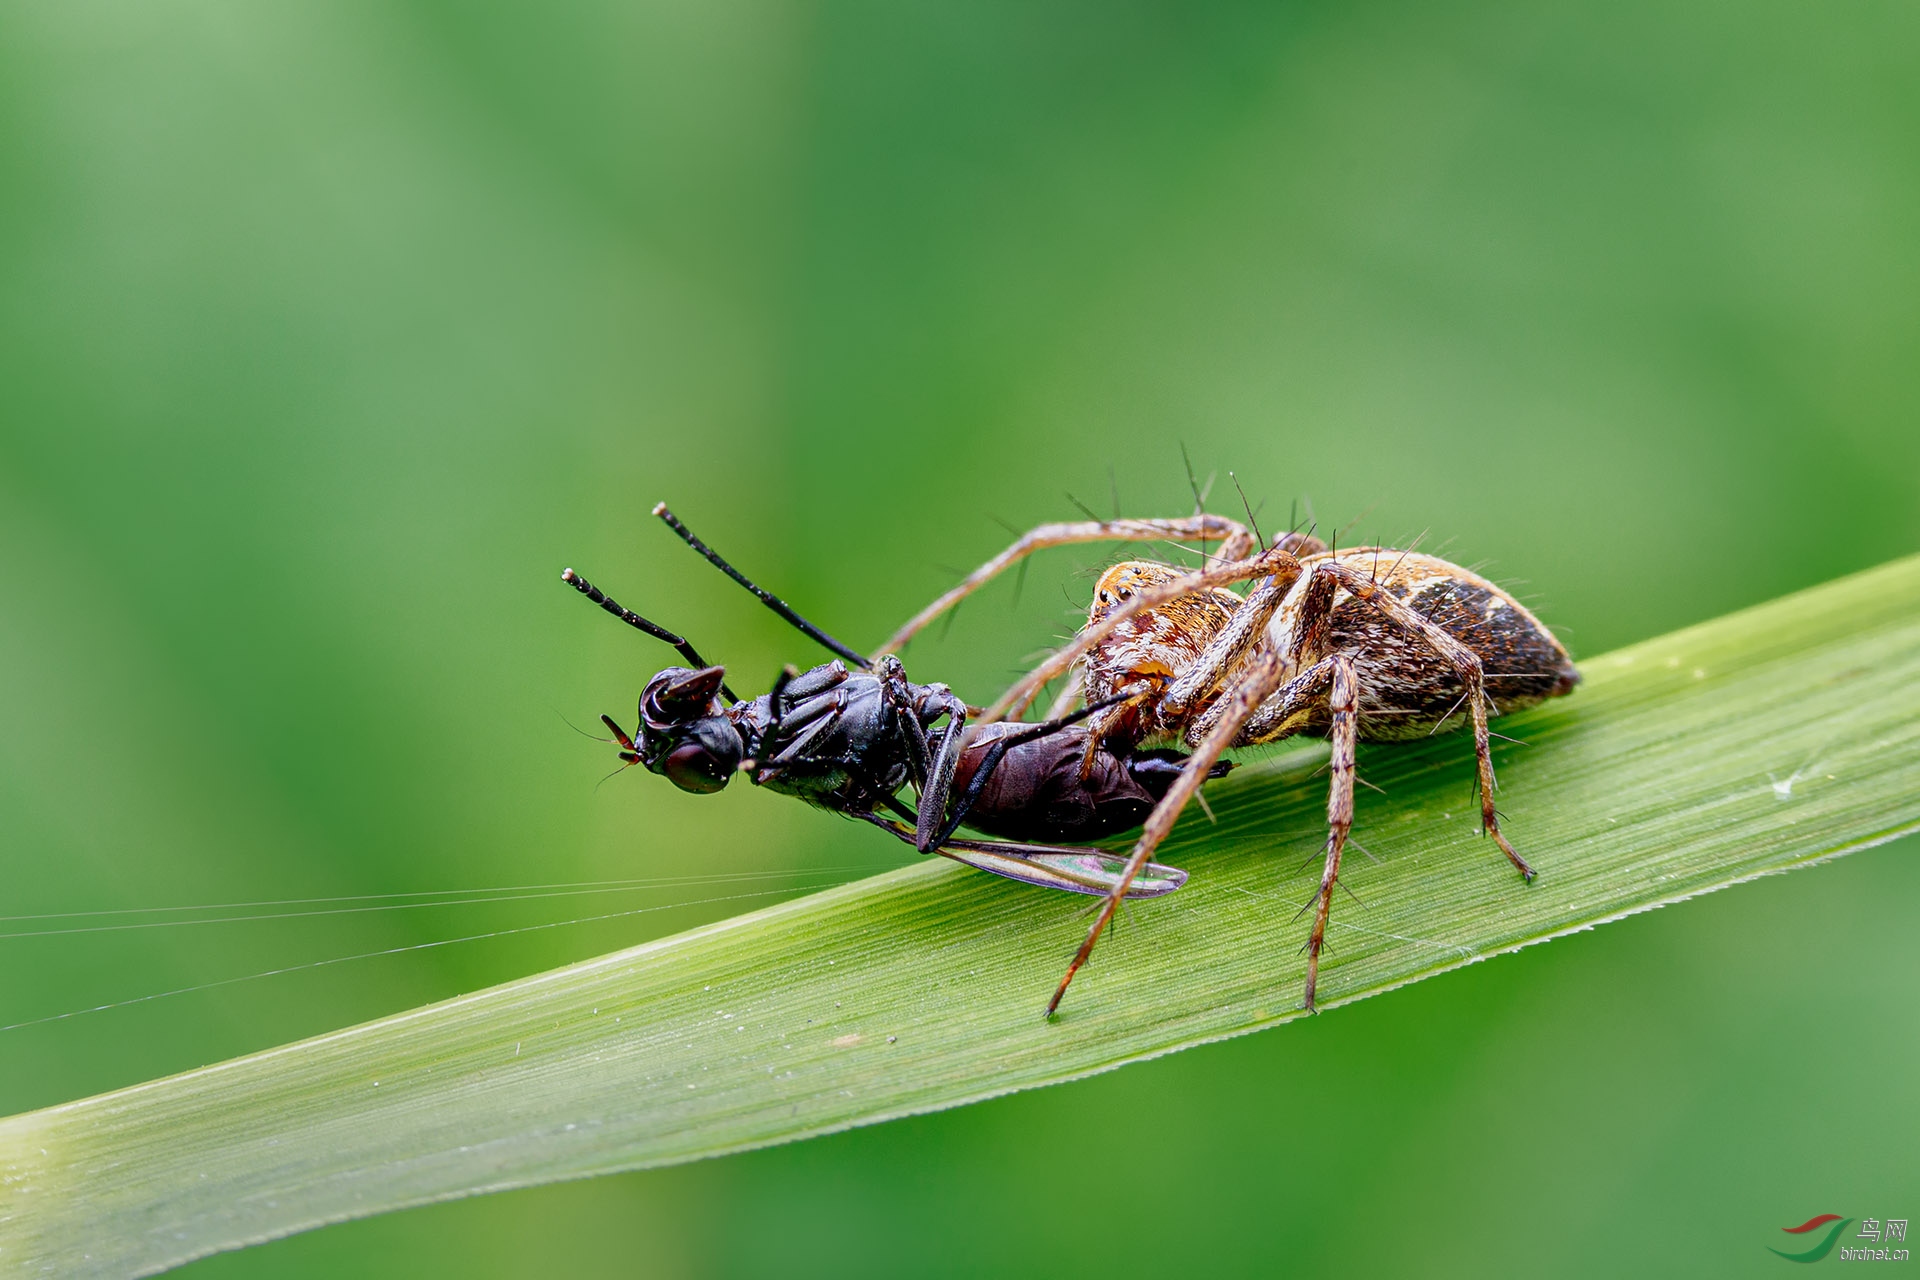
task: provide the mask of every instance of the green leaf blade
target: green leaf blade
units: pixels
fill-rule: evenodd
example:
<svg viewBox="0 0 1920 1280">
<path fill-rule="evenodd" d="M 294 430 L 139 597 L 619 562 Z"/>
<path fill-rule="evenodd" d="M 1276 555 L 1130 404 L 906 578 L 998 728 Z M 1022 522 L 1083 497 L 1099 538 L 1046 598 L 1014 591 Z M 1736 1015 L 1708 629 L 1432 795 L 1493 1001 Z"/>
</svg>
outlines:
<svg viewBox="0 0 1920 1280">
<path fill-rule="evenodd" d="M 1162 855 L 1193 874 L 1180 893 L 1131 908 L 1049 1025 L 1039 1011 L 1085 926 L 1084 901 L 1022 888 L 960 867 L 919 864 L 613 955 L 195 1072 L 0 1121 L 0 1270 L 130 1275 L 331 1221 L 482 1191 L 699 1158 L 954 1105 L 1083 1075 L 1299 1017 L 1304 921 L 1293 919 L 1316 878 L 1325 804 L 1324 749 L 1311 746 L 1248 765 L 1207 792 L 1218 822 L 1190 813 Z M 1333 914 L 1320 997 L 1326 1009 L 1498 953 L 1748 879 L 1865 847 L 1920 828 L 1920 557 L 1583 663 L 1587 683 L 1571 697 L 1495 725 L 1527 743 L 1497 748 L 1507 829 L 1542 874 L 1526 887 L 1477 829 L 1468 744 L 1459 735 L 1363 752 L 1361 774 L 1387 793 L 1360 792 L 1356 836 L 1378 862 L 1352 857 Z"/>
</svg>

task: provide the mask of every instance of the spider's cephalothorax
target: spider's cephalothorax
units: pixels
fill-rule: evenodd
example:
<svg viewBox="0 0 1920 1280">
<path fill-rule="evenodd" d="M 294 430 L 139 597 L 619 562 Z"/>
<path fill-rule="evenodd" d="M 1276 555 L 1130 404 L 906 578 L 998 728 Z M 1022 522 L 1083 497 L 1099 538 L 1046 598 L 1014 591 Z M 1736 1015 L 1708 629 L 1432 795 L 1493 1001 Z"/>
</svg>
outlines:
<svg viewBox="0 0 1920 1280">
<path fill-rule="evenodd" d="M 1200 516 L 1045 526 L 1027 535 L 917 617 L 888 643 L 889 650 L 1009 564 L 1044 546 L 1111 540 L 1223 543 L 1208 569 L 1191 571 L 1152 561 L 1127 561 L 1109 568 L 1098 583 L 1086 625 L 1072 643 L 1040 664 L 987 711 L 987 720 L 1022 711 L 1048 681 L 1079 670 L 1056 713 L 1083 698 L 1091 705 L 1109 704 L 1093 718 L 1088 757 L 1099 747 L 1122 755 L 1156 739 L 1190 747 L 1182 776 L 1150 814 L 1130 860 L 1143 865 L 1223 751 L 1304 734 L 1328 737 L 1332 744 L 1326 854 L 1310 940 L 1304 1005 L 1312 1010 L 1328 910 L 1352 822 L 1355 744 L 1361 739 L 1393 742 L 1467 725 L 1472 726 L 1484 830 L 1528 880 L 1534 872 L 1499 830 L 1487 718 L 1572 691 L 1580 677 L 1565 649 L 1525 607 L 1494 584 L 1463 568 L 1411 550 L 1365 547 L 1334 552 L 1310 535 L 1289 534 L 1264 550 L 1257 534 L 1233 521 Z M 1047 1007 L 1052 1013 L 1119 902 L 1111 894 Z M 1244 598 L 1225 588 L 1249 582 Z"/>
</svg>

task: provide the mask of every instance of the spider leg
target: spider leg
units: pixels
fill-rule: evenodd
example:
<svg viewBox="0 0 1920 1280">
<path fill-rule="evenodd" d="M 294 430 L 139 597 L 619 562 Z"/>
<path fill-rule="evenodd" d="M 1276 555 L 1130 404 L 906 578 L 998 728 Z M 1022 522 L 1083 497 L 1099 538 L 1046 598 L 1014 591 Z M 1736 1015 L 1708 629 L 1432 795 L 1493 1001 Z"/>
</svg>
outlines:
<svg viewBox="0 0 1920 1280">
<path fill-rule="evenodd" d="M 1461 684 L 1472 722 L 1484 830 L 1498 845 L 1518 871 L 1530 882 L 1536 872 L 1500 832 L 1494 800 L 1495 777 L 1491 757 L 1484 672 L 1480 658 L 1471 648 L 1379 586 L 1370 575 L 1334 559 L 1316 563 L 1314 571 L 1332 576 L 1352 595 L 1377 607 L 1391 620 L 1421 638 L 1452 665 Z"/>
<path fill-rule="evenodd" d="M 1097 755 L 1122 718 L 1131 708 L 1150 701 L 1153 695 L 1153 687 L 1144 682 L 1134 682 L 1125 686 L 1089 712 L 1089 731 L 1079 776 L 1084 779 L 1090 776 Z"/>
<path fill-rule="evenodd" d="M 1309 958 L 1303 1005 L 1309 1013 L 1315 1009 L 1318 970 L 1330 905 L 1344 849 L 1349 843 L 1354 810 L 1355 761 L 1358 720 L 1358 677 L 1352 660 L 1343 653 L 1320 658 L 1263 702 L 1241 727 L 1239 746 L 1277 740 L 1295 732 L 1304 713 L 1324 702 L 1332 716 L 1328 734 L 1332 745 L 1328 807 L 1328 830 L 1323 875 L 1312 905 L 1315 915 L 1308 945 Z M 1290 636 L 1300 647 L 1312 646 L 1323 632 L 1311 603 L 1322 596 L 1331 601 L 1331 580 L 1319 575 L 1320 586 L 1304 579 L 1293 596 L 1308 596 L 1302 619 L 1307 625 Z M 1190 737 L 1209 732 L 1216 721 L 1210 718 L 1190 729 Z"/>
<path fill-rule="evenodd" d="M 1037 551 L 1053 547 L 1091 542 L 1128 541 L 1223 542 L 1220 560 L 1241 560 L 1259 549 L 1253 535 L 1241 524 L 1222 516 L 1199 513 L 1189 517 L 1162 519 L 1124 519 L 1044 524 L 1028 532 L 900 627 L 875 653 L 874 657 L 897 652 L 930 622 L 1009 567 Z"/>
<path fill-rule="evenodd" d="M 1132 597 L 1111 610 L 1101 621 L 1083 628 L 1070 643 L 1047 658 L 986 709 L 982 722 L 990 722 L 1021 713 L 1046 684 L 1068 671 L 1083 656 L 1106 639 L 1123 623 L 1140 613 L 1197 591 L 1280 573 L 1300 573 L 1300 562 L 1289 552 L 1277 547 L 1249 558 L 1225 563 L 1134 592 Z"/>
<path fill-rule="evenodd" d="M 1069 670 L 1066 682 L 1048 710 L 1045 719 L 1050 721 L 1061 717 L 1072 711 L 1083 699 L 1085 686 L 1084 667 L 1077 667 Z"/>
<path fill-rule="evenodd" d="M 1194 702 L 1218 686 L 1269 633 L 1271 623 L 1278 617 L 1275 648 L 1286 657 L 1288 669 L 1297 669 L 1323 653 L 1334 586 L 1306 571 L 1297 563 L 1280 566 L 1271 576 L 1253 588 L 1224 629 L 1208 645 L 1201 655 L 1166 688 L 1160 699 L 1159 714 L 1166 723 L 1185 721 Z M 1202 722 L 1211 725 L 1210 714 Z"/>
<path fill-rule="evenodd" d="M 1331 778 L 1327 813 L 1329 828 L 1325 864 L 1315 903 L 1315 916 L 1309 943 L 1309 955 L 1303 1006 L 1307 1012 L 1314 1012 L 1319 963 L 1331 901 L 1331 896 L 1352 825 L 1357 729 L 1358 680 L 1352 661 L 1344 655 L 1335 654 L 1327 660 L 1331 677 L 1329 707 L 1331 714 Z"/>
<path fill-rule="evenodd" d="M 1313 613 L 1315 579 L 1294 560 L 1276 558 L 1275 571 L 1260 582 L 1237 608 L 1228 623 L 1187 669 L 1157 695 L 1156 715 L 1165 723 L 1183 722 L 1196 699 L 1213 692 L 1267 635 L 1269 622 L 1279 613 L 1285 618 L 1321 619 L 1318 626 L 1284 625 L 1278 649 L 1287 657 L 1288 670 L 1303 662 L 1302 650 L 1324 638 L 1324 609 Z M 1129 710 L 1118 706 L 1093 722 L 1083 777 L 1103 737 Z M 1330 604 L 1333 592 L 1331 581 L 1318 594 Z M 1205 732 L 1188 732 L 1189 744 L 1197 743 Z M 1210 728 L 1214 718 L 1211 708 L 1205 721 Z M 1140 696 L 1153 697 L 1150 688 Z"/>
<path fill-rule="evenodd" d="M 1257 653 L 1242 679 L 1224 701 L 1229 704 L 1212 729 L 1195 748 L 1178 777 L 1148 817 L 1126 865 L 1047 1006 L 1047 1017 L 1055 1013 L 1074 975 L 1090 955 L 1103 929 L 1111 920 L 1132 881 L 1147 864 L 1157 846 L 1170 831 L 1189 798 L 1194 795 L 1223 751 L 1235 741 L 1244 722 L 1280 684 L 1285 670 L 1281 656 L 1271 651 Z"/>
</svg>

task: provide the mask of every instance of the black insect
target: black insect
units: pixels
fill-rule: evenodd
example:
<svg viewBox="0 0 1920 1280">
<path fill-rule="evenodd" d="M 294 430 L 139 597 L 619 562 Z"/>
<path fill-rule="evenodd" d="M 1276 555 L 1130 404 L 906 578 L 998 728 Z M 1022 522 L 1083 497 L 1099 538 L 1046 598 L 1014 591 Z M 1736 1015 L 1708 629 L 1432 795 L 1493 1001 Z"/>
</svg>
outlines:
<svg viewBox="0 0 1920 1280">
<path fill-rule="evenodd" d="M 626 763 L 641 765 L 689 792 L 716 793 L 740 772 L 755 784 L 879 826 L 922 852 L 937 852 L 1010 879 L 1098 896 L 1114 889 L 1125 860 L 1100 849 L 1059 843 L 1094 839 L 1138 826 L 1181 774 L 1186 757 L 1172 750 L 1113 752 L 1094 748 L 1083 720 L 1108 705 L 1104 702 L 1047 722 L 968 726 L 972 709 L 943 684 L 915 684 L 892 654 L 872 661 L 818 629 L 713 552 L 662 505 L 654 511 L 676 534 L 804 633 L 840 656 L 803 673 L 787 667 L 767 695 L 741 700 L 725 685 L 725 668 L 707 663 L 688 641 L 615 602 L 569 568 L 562 578 L 614 616 L 676 648 L 689 665 L 665 668 L 648 681 L 639 699 L 639 724 L 632 734 L 604 715 Z M 1127 895 L 1156 896 L 1184 884 L 1185 872 L 1153 863 Z M 954 838 L 962 824 L 1014 843 Z M 898 797 L 909 783 L 918 795 L 917 808 Z"/>
</svg>

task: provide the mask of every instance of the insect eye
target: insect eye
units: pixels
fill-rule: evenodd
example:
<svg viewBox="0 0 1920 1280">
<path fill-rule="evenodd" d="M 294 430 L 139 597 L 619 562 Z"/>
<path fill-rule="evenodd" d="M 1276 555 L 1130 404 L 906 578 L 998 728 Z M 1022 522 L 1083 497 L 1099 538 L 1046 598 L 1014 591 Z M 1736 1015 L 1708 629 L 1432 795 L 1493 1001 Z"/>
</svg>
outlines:
<svg viewBox="0 0 1920 1280">
<path fill-rule="evenodd" d="M 661 771 L 676 786 L 685 791 L 700 794 L 708 794 L 720 791 L 726 786 L 730 772 L 700 742 L 685 743 L 671 751 L 661 765 Z"/>
</svg>

